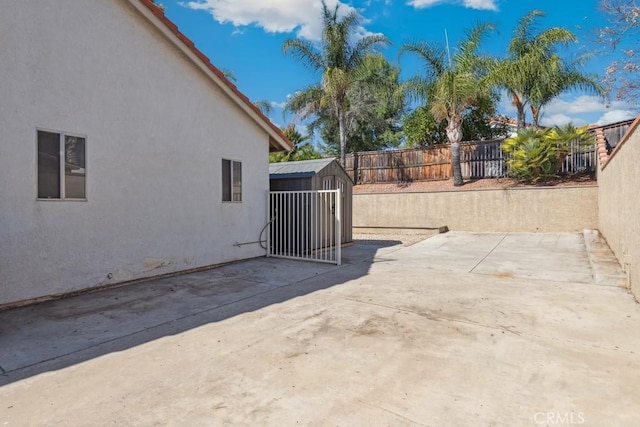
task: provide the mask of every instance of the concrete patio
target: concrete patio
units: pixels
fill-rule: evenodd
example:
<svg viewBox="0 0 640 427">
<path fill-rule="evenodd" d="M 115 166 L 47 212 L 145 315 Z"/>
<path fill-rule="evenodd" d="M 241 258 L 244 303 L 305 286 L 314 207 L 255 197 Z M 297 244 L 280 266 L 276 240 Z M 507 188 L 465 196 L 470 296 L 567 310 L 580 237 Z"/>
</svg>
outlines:
<svg viewBox="0 0 640 427">
<path fill-rule="evenodd" d="M 345 249 L 342 267 L 284 260 L 261 258 L 213 269 L 0 312 L 0 425 L 366 425 L 595 425 L 640 425 L 640 307 L 624 287 L 595 284 L 582 234 L 470 233 L 451 232 L 406 247 L 390 241 L 362 242 Z"/>
</svg>

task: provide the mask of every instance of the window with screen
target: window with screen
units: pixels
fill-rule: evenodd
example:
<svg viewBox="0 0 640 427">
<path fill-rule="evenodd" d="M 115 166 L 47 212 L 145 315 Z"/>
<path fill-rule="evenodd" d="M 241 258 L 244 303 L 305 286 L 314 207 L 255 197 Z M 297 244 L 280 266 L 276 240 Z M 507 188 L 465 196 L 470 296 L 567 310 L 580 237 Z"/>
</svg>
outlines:
<svg viewBox="0 0 640 427">
<path fill-rule="evenodd" d="M 227 202 L 242 202 L 242 166 L 241 162 L 224 159 L 222 161 L 222 201 Z"/>
<path fill-rule="evenodd" d="M 38 153 L 37 160 L 38 182 L 37 199 L 54 199 L 61 200 L 86 199 L 86 160 L 85 156 L 86 144 L 86 138 L 68 134 L 38 130 L 37 135 L 37 149 Z"/>
</svg>

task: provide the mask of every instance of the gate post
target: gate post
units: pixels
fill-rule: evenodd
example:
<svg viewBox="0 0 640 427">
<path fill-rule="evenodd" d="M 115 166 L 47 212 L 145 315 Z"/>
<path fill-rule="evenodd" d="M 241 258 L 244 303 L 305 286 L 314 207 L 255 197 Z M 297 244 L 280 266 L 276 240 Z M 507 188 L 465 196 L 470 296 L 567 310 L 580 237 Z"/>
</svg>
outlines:
<svg viewBox="0 0 640 427">
<path fill-rule="evenodd" d="M 270 257 L 271 253 L 271 242 L 272 220 L 273 220 L 272 215 L 272 211 L 271 200 L 272 198 L 270 190 L 266 192 L 267 201 L 266 205 L 267 213 L 267 218 L 268 222 L 266 228 L 266 257 Z"/>
<path fill-rule="evenodd" d="M 341 221 L 341 214 L 342 190 L 340 189 L 336 189 L 334 195 L 336 201 L 335 204 L 336 208 L 335 231 L 336 259 L 337 265 L 341 265 L 341 236 L 342 232 Z"/>
</svg>

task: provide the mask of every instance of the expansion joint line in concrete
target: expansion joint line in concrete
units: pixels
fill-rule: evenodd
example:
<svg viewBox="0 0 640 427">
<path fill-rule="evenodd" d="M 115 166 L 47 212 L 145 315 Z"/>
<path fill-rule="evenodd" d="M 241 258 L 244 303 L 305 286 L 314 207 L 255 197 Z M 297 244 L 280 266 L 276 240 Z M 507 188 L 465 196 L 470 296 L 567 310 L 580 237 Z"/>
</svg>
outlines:
<svg viewBox="0 0 640 427">
<path fill-rule="evenodd" d="M 469 272 L 470 273 L 471 273 L 494 252 L 497 247 L 502 243 L 509 234 L 510 233 L 506 233 L 498 243 L 481 259 Z"/>
</svg>

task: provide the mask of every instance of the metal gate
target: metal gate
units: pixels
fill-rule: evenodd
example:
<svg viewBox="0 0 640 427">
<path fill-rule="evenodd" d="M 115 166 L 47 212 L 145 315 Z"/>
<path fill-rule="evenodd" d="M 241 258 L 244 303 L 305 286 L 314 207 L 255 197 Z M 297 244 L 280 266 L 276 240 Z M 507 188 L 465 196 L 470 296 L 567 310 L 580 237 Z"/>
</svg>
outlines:
<svg viewBox="0 0 640 427">
<path fill-rule="evenodd" d="M 330 263 L 341 265 L 341 195 L 339 190 L 299 191 L 279 191 L 269 192 L 270 229 L 267 235 L 267 256 Z"/>
</svg>

